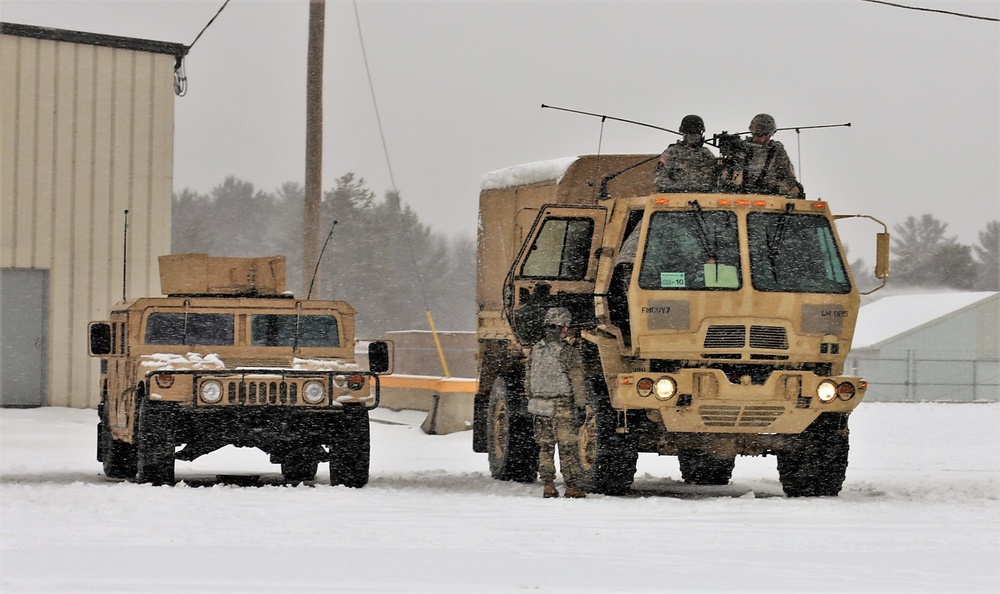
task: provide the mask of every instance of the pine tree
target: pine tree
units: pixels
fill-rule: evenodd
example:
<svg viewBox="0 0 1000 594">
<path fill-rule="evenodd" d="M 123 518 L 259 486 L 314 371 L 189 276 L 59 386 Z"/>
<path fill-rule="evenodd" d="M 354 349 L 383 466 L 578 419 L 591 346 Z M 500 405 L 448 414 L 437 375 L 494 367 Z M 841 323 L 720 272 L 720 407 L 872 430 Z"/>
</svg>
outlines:
<svg viewBox="0 0 1000 594">
<path fill-rule="evenodd" d="M 975 252 L 977 267 L 977 275 L 976 288 L 980 290 L 993 291 L 1000 291 L 1000 221 L 994 220 L 988 222 L 985 229 L 978 234 L 979 244 L 972 246 Z"/>
</svg>

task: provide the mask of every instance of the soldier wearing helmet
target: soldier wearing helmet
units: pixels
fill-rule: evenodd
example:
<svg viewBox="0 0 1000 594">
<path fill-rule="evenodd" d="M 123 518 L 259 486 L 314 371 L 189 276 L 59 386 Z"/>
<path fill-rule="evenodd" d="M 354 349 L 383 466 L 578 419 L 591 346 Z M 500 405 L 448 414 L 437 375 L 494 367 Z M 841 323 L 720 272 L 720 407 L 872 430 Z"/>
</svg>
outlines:
<svg viewBox="0 0 1000 594">
<path fill-rule="evenodd" d="M 712 192 L 717 190 L 717 158 L 704 144 L 705 124 L 701 117 L 696 115 L 687 115 L 682 119 L 679 129 L 684 138 L 672 144 L 663 152 L 654 171 L 654 181 L 657 192 Z"/>
<path fill-rule="evenodd" d="M 723 174 L 722 184 L 726 189 L 748 193 L 785 195 L 791 198 L 805 198 L 803 186 L 796 179 L 793 166 L 782 144 L 772 138 L 777 129 L 775 120 L 770 114 L 760 113 L 751 120 L 749 128 L 751 135 L 749 139 L 741 141 L 731 154 L 724 154 L 724 159 L 730 166 L 726 168 Z"/>
<path fill-rule="evenodd" d="M 543 498 L 559 497 L 554 481 L 556 473 L 554 455 L 558 445 L 561 472 L 566 485 L 565 496 L 571 498 L 581 498 L 587 495 L 576 482 L 581 472 L 578 450 L 578 427 L 585 415 L 586 397 L 582 358 L 577 348 L 568 341 L 571 314 L 566 308 L 557 307 L 548 309 L 544 318 L 545 336 L 531 348 L 526 371 L 528 399 L 528 412 L 534 415 L 534 435 L 539 448 L 539 475 L 543 482 Z"/>
</svg>

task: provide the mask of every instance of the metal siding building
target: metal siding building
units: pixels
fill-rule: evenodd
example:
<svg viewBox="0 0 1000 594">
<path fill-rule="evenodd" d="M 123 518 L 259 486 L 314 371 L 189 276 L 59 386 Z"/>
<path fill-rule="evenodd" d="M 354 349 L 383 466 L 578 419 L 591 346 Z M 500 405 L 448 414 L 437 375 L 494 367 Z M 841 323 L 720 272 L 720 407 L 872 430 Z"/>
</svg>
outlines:
<svg viewBox="0 0 1000 594">
<path fill-rule="evenodd" d="M 846 373 L 863 376 L 871 383 L 866 400 L 878 401 L 1000 401 L 1000 293 L 945 293 L 941 294 L 889 296 L 861 308 L 853 349 L 846 363 Z"/>
<path fill-rule="evenodd" d="M 7 406 L 51 405 L 93 408 L 98 402 L 99 362 L 87 355 L 87 322 L 105 318 L 110 305 L 123 297 L 123 214 L 128 209 L 128 296 L 159 294 L 157 256 L 170 252 L 173 151 L 175 60 L 186 52 L 184 45 L 3 23 L 0 27 L 0 265 L 0 302 L 2 357 L 0 361 L 0 399 Z"/>
</svg>

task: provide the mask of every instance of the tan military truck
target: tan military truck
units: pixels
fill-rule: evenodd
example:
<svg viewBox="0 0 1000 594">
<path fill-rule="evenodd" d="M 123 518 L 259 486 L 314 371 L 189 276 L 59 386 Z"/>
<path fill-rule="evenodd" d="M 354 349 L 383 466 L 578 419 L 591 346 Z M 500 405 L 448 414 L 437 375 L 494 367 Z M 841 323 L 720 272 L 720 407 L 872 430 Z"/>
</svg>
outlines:
<svg viewBox="0 0 1000 594">
<path fill-rule="evenodd" d="M 302 300 L 285 293 L 285 257 L 247 258 L 220 258 L 199 254 L 160 256 L 161 290 L 167 297 L 145 297 L 114 304 L 108 320 L 89 324 L 90 354 L 101 358 L 99 421 L 97 433 L 97 455 L 107 477 L 157 484 L 173 484 L 175 460 L 192 460 L 227 445 L 260 448 L 280 467 L 286 481 L 314 480 L 319 462 L 329 461 L 330 483 L 362 488 L 369 478 L 369 411 L 379 403 L 379 374 L 388 370 L 387 344 L 376 341 L 369 346 L 370 371 L 363 371 L 354 362 L 354 308 L 342 301 Z"/>
<path fill-rule="evenodd" d="M 474 407 L 474 451 L 487 453 L 493 478 L 532 482 L 537 472 L 537 453 L 524 395 L 524 365 L 528 349 L 541 335 L 541 320 L 548 307 L 569 308 L 588 375 L 588 414 L 580 430 L 579 453 L 587 490 L 617 495 L 631 490 L 639 451 L 678 456 L 683 481 L 712 486 L 729 482 L 737 455 L 777 455 L 780 482 L 788 496 L 830 496 L 840 492 L 848 463 L 848 417 L 865 395 L 867 381 L 843 374 L 860 304 L 859 290 L 845 259 L 832 214 L 826 201 L 743 194 L 655 194 L 652 183 L 655 155 L 584 156 L 516 167 L 485 175 L 480 200 L 478 287 L 479 388 Z M 876 277 L 886 280 L 889 237 L 883 224 L 877 239 Z"/>
</svg>

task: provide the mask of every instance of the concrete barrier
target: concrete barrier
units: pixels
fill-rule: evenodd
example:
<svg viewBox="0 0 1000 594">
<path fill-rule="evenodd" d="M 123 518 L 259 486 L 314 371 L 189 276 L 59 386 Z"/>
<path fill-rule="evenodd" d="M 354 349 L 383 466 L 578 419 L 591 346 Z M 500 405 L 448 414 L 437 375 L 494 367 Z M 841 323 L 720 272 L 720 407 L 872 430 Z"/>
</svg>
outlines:
<svg viewBox="0 0 1000 594">
<path fill-rule="evenodd" d="M 430 434 L 445 434 L 472 429 L 474 395 L 477 390 L 477 380 L 469 378 L 451 378 L 398 374 L 380 376 L 381 396 L 380 406 L 396 411 L 403 410 L 427 411 L 427 416 L 421 426 L 424 432 Z"/>
</svg>

